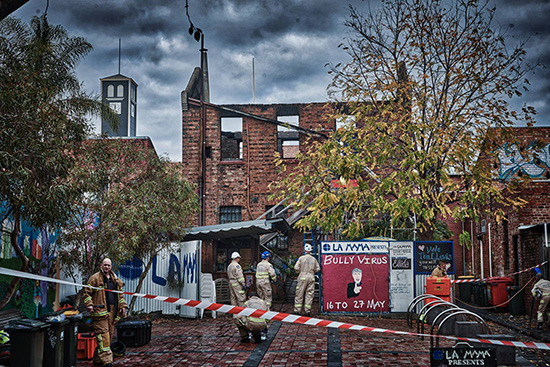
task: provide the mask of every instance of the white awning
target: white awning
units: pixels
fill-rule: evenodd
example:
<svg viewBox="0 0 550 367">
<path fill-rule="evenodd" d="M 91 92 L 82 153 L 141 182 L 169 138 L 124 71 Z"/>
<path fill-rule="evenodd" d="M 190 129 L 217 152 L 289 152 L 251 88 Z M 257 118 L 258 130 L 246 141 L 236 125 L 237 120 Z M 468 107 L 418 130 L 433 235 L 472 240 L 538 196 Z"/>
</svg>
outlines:
<svg viewBox="0 0 550 367">
<path fill-rule="evenodd" d="M 274 218 L 276 219 L 246 221 L 221 224 L 217 225 L 205 226 L 191 228 L 184 238 L 184 241 L 197 240 L 206 240 L 246 236 L 258 236 L 263 234 L 279 232 L 287 232 L 290 228 L 290 227 L 284 218 Z"/>
</svg>

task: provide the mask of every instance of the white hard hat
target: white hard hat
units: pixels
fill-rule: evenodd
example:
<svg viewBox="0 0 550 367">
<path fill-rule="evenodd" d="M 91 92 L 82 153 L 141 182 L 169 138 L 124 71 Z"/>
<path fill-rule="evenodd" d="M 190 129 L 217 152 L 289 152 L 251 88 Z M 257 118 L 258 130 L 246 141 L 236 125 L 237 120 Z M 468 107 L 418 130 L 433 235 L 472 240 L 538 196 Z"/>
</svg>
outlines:
<svg viewBox="0 0 550 367">
<path fill-rule="evenodd" d="M 233 252 L 231 256 L 232 261 L 233 260 L 237 258 L 239 258 L 242 256 L 237 252 Z"/>
<path fill-rule="evenodd" d="M 312 245 L 308 243 L 307 242 L 304 246 L 304 250 L 307 252 L 312 252 L 313 250 Z"/>
</svg>

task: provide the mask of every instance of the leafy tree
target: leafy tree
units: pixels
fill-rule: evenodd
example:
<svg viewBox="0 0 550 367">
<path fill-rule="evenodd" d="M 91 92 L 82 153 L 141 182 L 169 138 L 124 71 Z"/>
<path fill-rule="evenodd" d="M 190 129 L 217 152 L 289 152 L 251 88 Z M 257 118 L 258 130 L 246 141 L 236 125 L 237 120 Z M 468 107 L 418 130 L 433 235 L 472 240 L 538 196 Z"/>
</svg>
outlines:
<svg viewBox="0 0 550 367">
<path fill-rule="evenodd" d="M 73 202 L 76 194 L 69 189 L 66 179 L 75 162 L 74 158 L 68 154 L 91 130 L 87 117 L 90 112 L 101 112 L 101 104 L 83 92 L 75 73 L 75 68 L 79 61 L 92 50 L 92 46 L 83 38 L 70 36 L 62 26 L 49 24 L 45 15 L 34 18 L 27 24 L 18 19 L 8 18 L 0 22 L 0 193 L 2 224 L 7 218 L 14 223 L 9 230 L 12 247 L 21 261 L 21 271 L 27 271 L 29 260 L 17 244 L 21 219 L 36 228 L 60 228 L 67 218 L 67 206 Z M 9 301 L 19 280 L 15 277 L 0 302 L 0 309 Z"/>
<path fill-rule="evenodd" d="M 500 221 L 507 205 L 521 205 L 522 201 L 507 195 L 502 183 L 495 180 L 488 160 L 477 160 L 480 151 L 492 155 L 504 134 L 497 134 L 521 120 L 529 126 L 533 123 L 534 108 L 526 106 L 519 112 L 511 110 L 509 99 L 520 95 L 529 83 L 524 77 L 531 68 L 524 61 L 525 51 L 523 42 L 511 50 L 505 44 L 506 35 L 491 26 L 495 10 L 476 0 L 458 0 L 451 4 L 436 0 L 388 0 L 377 10 L 370 10 L 364 15 L 352 6 L 345 24 L 349 30 L 349 38 L 340 46 L 350 57 L 350 62 L 330 68 L 334 78 L 328 90 L 335 99 L 348 102 L 349 108 L 329 117 L 337 119 L 351 114 L 355 117 L 325 141 L 313 143 L 299 156 L 300 166 L 276 185 L 279 197 L 293 196 L 298 207 L 309 209 L 310 215 L 301 219 L 298 225 L 307 228 L 318 227 L 327 233 L 337 230 L 345 237 L 354 238 L 362 234 L 365 226 L 388 217 L 395 224 L 417 219 L 421 239 L 431 239 L 437 220 L 452 216 L 456 219 L 475 218 L 489 214 Z M 338 188 L 330 182 L 339 179 Z M 280 158 L 277 164 L 285 166 Z"/>
<path fill-rule="evenodd" d="M 82 197 L 75 202 L 72 211 L 72 220 L 64 229 L 58 240 L 61 262 L 67 265 L 67 275 L 77 270 L 86 278 L 99 269 L 102 260 L 106 255 L 115 263 L 122 263 L 135 257 L 147 261 L 145 269 L 141 275 L 135 292 L 139 292 L 143 281 L 152 265 L 153 258 L 164 249 L 169 248 L 185 234 L 184 229 L 189 227 L 199 207 L 193 185 L 184 179 L 179 165 L 169 162 L 166 157 L 158 157 L 153 147 L 135 139 L 100 138 L 86 141 L 76 153 L 79 163 L 71 174 L 71 184 L 81 191 Z M 131 310 L 135 300 L 131 301 Z"/>
</svg>

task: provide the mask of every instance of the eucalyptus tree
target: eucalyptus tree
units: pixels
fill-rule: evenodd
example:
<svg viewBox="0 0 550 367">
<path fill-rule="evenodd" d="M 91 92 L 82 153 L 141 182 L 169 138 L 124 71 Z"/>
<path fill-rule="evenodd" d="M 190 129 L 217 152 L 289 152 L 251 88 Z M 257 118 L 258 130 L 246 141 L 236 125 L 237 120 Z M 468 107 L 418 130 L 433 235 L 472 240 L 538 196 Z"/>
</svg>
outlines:
<svg viewBox="0 0 550 367">
<path fill-rule="evenodd" d="M 79 162 L 71 172 L 69 183 L 82 193 L 79 200 L 75 201 L 71 211 L 71 219 L 65 226 L 57 241 L 60 250 L 59 255 L 69 274 L 81 274 L 86 278 L 99 269 L 102 259 L 107 256 L 116 264 L 121 264 L 136 257 L 145 262 L 145 268 L 134 291 L 138 293 L 156 255 L 164 249 L 171 249 L 179 245 L 186 231 L 191 225 L 199 208 L 198 199 L 193 185 L 184 179 L 180 164 L 169 162 L 165 156 L 158 157 L 153 147 L 141 139 L 105 138 L 89 139 L 74 153 Z M 130 311 L 134 303 L 134 298 L 130 304 Z"/>
</svg>

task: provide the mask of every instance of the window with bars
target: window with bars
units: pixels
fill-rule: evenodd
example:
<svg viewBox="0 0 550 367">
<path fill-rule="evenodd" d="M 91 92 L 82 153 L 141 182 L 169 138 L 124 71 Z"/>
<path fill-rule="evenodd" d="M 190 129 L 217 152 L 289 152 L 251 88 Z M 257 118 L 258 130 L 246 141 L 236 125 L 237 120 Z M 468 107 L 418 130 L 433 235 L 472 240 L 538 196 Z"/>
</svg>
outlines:
<svg viewBox="0 0 550 367">
<path fill-rule="evenodd" d="M 242 207 L 240 206 L 221 206 L 219 209 L 219 223 L 222 224 L 227 223 L 238 222 L 242 221 Z"/>
</svg>

